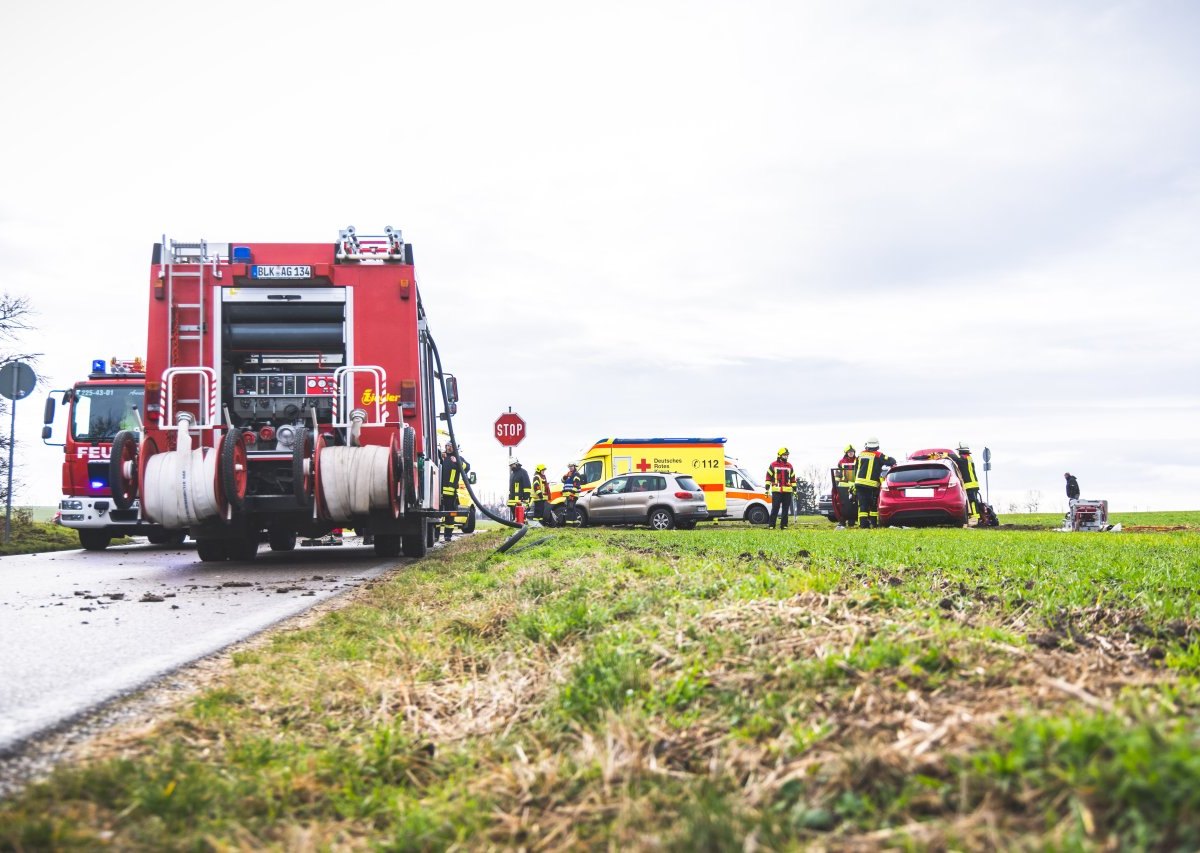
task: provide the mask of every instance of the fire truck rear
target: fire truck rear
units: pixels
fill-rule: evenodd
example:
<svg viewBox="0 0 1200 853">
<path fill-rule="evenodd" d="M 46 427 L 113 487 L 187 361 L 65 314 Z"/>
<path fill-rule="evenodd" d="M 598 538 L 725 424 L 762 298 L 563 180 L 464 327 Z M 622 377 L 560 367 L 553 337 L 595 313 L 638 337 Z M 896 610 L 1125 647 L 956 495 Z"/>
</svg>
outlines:
<svg viewBox="0 0 1200 853">
<path fill-rule="evenodd" d="M 94 361 L 89 376 L 69 389 L 53 391 L 47 400 L 42 437 L 47 444 L 59 444 L 51 441 L 57 397 L 67 411 L 62 474 L 63 497 L 59 506 L 59 518 L 63 525 L 77 530 L 83 549 L 103 550 L 117 537 L 132 535 L 145 536 L 154 544 L 181 544 L 187 533 L 183 530 L 168 530 L 139 517 L 136 501 L 124 508 L 116 507 L 110 486 L 110 457 L 113 438 L 120 430 L 136 430 L 143 403 L 145 379 L 140 359 L 121 360 L 113 359 L 107 366 L 103 360 Z"/>
<path fill-rule="evenodd" d="M 390 226 L 380 237 L 359 237 L 352 227 L 341 232 L 336 243 L 156 243 L 150 275 L 145 428 L 141 438 L 127 430 L 114 438 L 112 472 L 130 494 L 140 497 L 142 516 L 164 526 L 189 529 L 202 561 L 252 560 L 264 538 L 273 550 L 292 550 L 298 536 L 318 537 L 340 527 L 373 536 L 375 551 L 382 556 L 422 556 L 432 542 L 438 511 L 434 350 L 415 278 L 411 246 Z M 457 393 L 441 391 L 452 407 Z"/>
</svg>

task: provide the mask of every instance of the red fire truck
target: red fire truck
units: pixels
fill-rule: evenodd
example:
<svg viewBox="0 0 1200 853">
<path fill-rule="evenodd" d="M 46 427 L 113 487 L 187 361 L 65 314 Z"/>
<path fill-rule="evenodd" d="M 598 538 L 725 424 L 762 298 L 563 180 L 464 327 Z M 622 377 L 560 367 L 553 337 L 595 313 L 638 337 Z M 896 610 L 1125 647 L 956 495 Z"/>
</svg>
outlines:
<svg viewBox="0 0 1200 853">
<path fill-rule="evenodd" d="M 120 430 L 137 430 L 143 402 L 145 380 L 141 359 L 119 360 L 114 358 L 107 366 L 104 360 L 93 361 L 89 376 L 69 389 L 52 391 L 46 403 L 42 436 L 45 443 L 65 447 L 62 474 L 62 497 L 59 507 L 59 518 L 63 525 L 77 530 L 83 549 L 103 550 L 117 537 L 135 535 L 148 537 L 153 544 L 182 544 L 186 530 L 167 530 L 140 517 L 136 502 L 125 508 L 115 506 L 110 486 L 110 457 L 113 438 Z M 58 399 L 68 412 L 63 443 L 51 441 Z"/>
<path fill-rule="evenodd" d="M 390 226 L 381 237 L 361 237 L 350 227 L 329 243 L 162 243 L 154 246 L 149 287 L 147 370 L 144 432 L 122 430 L 113 440 L 111 474 L 117 506 L 128 507 L 139 497 L 142 517 L 167 528 L 188 528 L 202 561 L 252 560 L 264 538 L 273 550 L 292 550 L 298 536 L 315 538 L 341 527 L 372 535 L 377 555 L 423 556 L 432 542 L 439 513 L 435 390 L 442 375 L 416 283 L 411 246 Z M 442 395 L 452 414 L 457 395 L 453 378 L 446 375 Z"/>
</svg>

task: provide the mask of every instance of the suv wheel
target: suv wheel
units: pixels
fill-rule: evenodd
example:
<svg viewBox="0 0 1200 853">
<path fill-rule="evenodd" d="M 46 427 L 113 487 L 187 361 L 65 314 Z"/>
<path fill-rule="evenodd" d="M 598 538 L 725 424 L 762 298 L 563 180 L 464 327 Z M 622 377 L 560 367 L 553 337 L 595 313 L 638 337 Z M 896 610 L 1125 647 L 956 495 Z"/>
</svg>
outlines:
<svg viewBox="0 0 1200 853">
<path fill-rule="evenodd" d="M 588 515 L 585 509 L 577 507 L 577 514 L 580 528 L 587 527 L 589 523 Z"/>
<path fill-rule="evenodd" d="M 658 508 L 651 510 L 648 519 L 648 523 L 651 528 L 657 530 L 672 530 L 675 526 L 674 518 L 670 510 L 663 508 Z"/>
</svg>

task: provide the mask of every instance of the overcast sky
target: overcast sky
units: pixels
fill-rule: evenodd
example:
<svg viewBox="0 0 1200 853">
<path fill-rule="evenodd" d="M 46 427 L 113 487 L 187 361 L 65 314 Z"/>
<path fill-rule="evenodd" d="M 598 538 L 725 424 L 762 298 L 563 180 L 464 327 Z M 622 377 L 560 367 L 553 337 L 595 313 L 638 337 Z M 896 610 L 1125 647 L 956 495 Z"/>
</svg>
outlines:
<svg viewBox="0 0 1200 853">
<path fill-rule="evenodd" d="M 39 314 L 26 347 L 46 353 L 36 367 L 49 388 L 69 387 L 98 358 L 143 355 L 149 250 L 164 235 L 179 240 L 328 242 L 349 224 L 366 234 L 397 226 L 414 245 L 420 287 L 444 363 L 460 377 L 459 439 L 488 492 L 506 487 L 505 452 L 491 435 L 494 418 L 510 406 L 529 422 L 529 436 L 516 451 L 527 467 L 544 461 L 554 475 L 600 436 L 719 435 L 758 478 L 781 443 L 800 467 L 833 465 L 845 444 L 877 437 L 890 454 L 963 442 L 993 450 L 990 497 L 1000 513 L 1038 490 L 1043 511 L 1064 509 L 1063 471 L 1077 474 L 1085 497 L 1107 498 L 1113 510 L 1200 509 L 1200 348 L 1196 327 L 1200 304 L 1200 7 L 1191 2 L 690 2 L 526 3 L 8 3 L 0 13 L 0 291 L 29 296 Z M 18 405 L 18 503 L 56 503 L 61 454 L 40 444 L 42 389 Z"/>
</svg>

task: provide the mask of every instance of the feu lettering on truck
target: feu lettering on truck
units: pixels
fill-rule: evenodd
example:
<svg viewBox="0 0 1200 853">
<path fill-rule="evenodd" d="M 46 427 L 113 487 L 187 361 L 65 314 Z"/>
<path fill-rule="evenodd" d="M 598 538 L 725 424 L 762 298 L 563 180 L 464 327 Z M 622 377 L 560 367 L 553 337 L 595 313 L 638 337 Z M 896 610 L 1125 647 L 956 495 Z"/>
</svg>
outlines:
<svg viewBox="0 0 1200 853">
<path fill-rule="evenodd" d="M 81 459 L 111 459 L 111 445 L 103 446 L 80 446 L 76 448 L 76 458 Z"/>
</svg>

